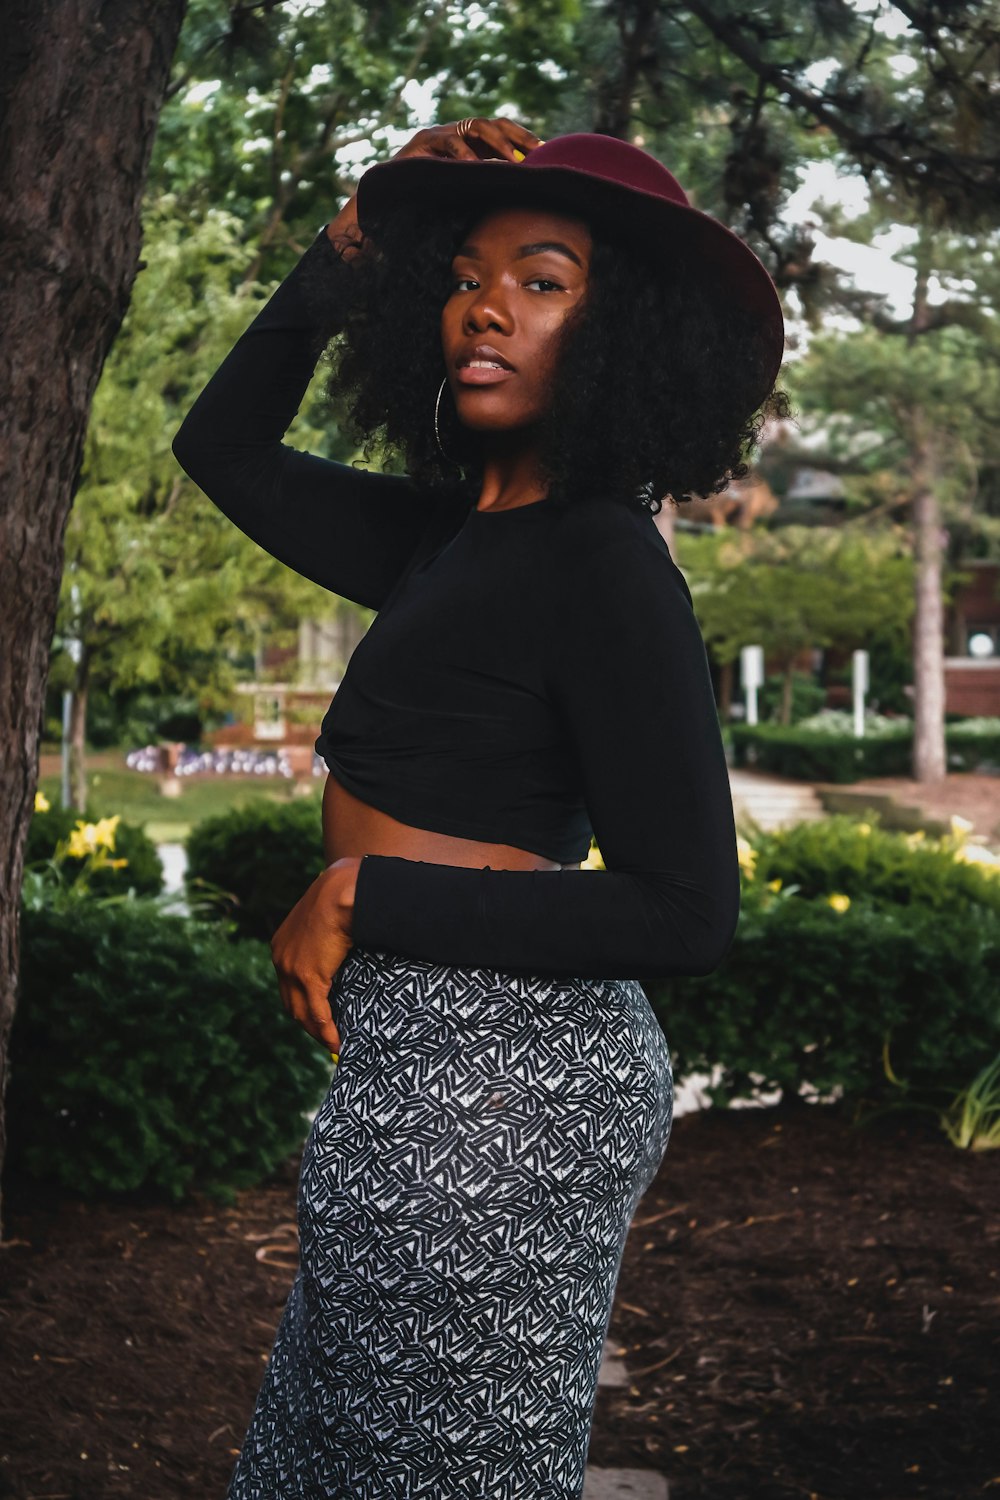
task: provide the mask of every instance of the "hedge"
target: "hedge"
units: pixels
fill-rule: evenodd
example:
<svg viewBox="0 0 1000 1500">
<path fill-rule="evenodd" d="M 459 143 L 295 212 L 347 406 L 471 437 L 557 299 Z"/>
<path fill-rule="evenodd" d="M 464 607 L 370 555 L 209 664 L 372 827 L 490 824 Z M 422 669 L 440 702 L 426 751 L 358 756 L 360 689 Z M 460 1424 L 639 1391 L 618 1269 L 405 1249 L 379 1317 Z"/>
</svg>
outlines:
<svg viewBox="0 0 1000 1500">
<path fill-rule="evenodd" d="M 224 1194 L 261 1180 L 302 1143 L 307 1129 L 305 1113 L 318 1105 L 330 1078 L 329 1056 L 281 1010 L 268 948 L 256 943 L 234 943 L 206 924 L 164 914 L 145 900 L 110 906 L 84 900 L 60 911 L 51 908 L 22 912 L 22 988 L 11 1040 L 11 1076 L 7 1095 L 10 1164 L 86 1194 L 147 1188 L 179 1198 L 194 1188 Z"/>
<path fill-rule="evenodd" d="M 186 841 L 188 864 L 185 879 L 189 896 L 196 897 L 204 882 L 229 894 L 229 899 L 218 903 L 217 915 L 236 924 L 237 935 L 268 942 L 288 913 L 327 865 L 323 852 L 321 808 L 318 799 L 311 797 L 284 804 L 262 799 L 199 823 Z"/>
<path fill-rule="evenodd" d="M 963 1087 L 1000 1049 L 1000 915 L 978 907 L 942 912 L 918 905 L 879 909 L 863 899 L 838 912 L 826 899 L 793 895 L 768 903 L 746 902 L 729 955 L 711 976 L 648 982 L 646 988 L 670 1046 L 678 1079 L 721 1069 L 721 1078 L 707 1091 L 719 1104 L 776 1089 L 793 1098 L 807 1085 L 824 1095 L 839 1088 L 846 1098 L 876 1100 L 892 1091 L 885 1072 L 886 1055 L 896 1076 L 917 1087 Z"/>
<path fill-rule="evenodd" d="M 897 731 L 860 737 L 820 732 L 797 725 L 787 726 L 765 723 L 756 725 L 734 724 L 729 727 L 733 762 L 738 767 L 751 767 L 796 779 L 844 784 L 877 776 L 908 776 L 912 773 L 913 723 L 904 720 Z M 945 729 L 949 768 L 967 770 L 1000 764 L 1000 730 L 991 732 L 954 722 Z"/>
<path fill-rule="evenodd" d="M 926 840 L 919 834 L 907 836 L 881 829 L 876 822 L 860 822 L 847 815 L 841 814 L 755 834 L 754 879 L 747 898 L 774 879 L 798 886 L 801 898 L 824 897 L 837 893 L 871 902 L 876 909 L 916 905 L 932 912 L 965 912 L 979 907 L 1000 917 L 1000 878 L 981 865 L 961 858 L 962 848 L 949 841 Z"/>
</svg>

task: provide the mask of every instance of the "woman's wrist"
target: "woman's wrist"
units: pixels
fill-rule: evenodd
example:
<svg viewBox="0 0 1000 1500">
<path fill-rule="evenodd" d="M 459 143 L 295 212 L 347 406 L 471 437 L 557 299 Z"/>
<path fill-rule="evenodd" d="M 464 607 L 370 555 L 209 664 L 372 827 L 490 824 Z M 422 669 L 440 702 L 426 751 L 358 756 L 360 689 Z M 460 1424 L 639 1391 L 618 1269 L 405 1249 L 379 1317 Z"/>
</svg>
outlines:
<svg viewBox="0 0 1000 1500">
<path fill-rule="evenodd" d="M 356 883 L 361 861 L 360 856 L 345 856 L 329 865 L 324 873 L 323 878 L 334 921 L 348 936 L 352 930 Z"/>
<path fill-rule="evenodd" d="M 327 224 L 326 233 L 331 243 L 344 260 L 349 260 L 360 250 L 363 239 L 357 217 L 356 204 L 356 195 L 352 195 L 334 219 Z"/>
</svg>

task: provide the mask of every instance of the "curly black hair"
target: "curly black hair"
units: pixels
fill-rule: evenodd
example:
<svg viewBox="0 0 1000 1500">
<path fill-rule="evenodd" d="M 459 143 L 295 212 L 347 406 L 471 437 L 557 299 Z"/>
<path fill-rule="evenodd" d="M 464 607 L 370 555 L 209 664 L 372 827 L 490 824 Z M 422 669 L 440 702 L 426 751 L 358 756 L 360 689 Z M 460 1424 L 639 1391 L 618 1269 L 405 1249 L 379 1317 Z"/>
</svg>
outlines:
<svg viewBox="0 0 1000 1500">
<path fill-rule="evenodd" d="M 767 417 L 788 415 L 788 397 L 777 389 L 751 410 L 768 357 L 755 317 L 708 294 L 681 252 L 675 255 L 668 276 L 658 247 L 658 261 L 596 223 L 587 295 L 562 339 L 550 410 L 540 432 L 541 460 L 551 496 L 566 505 L 576 496 L 596 494 L 657 513 L 667 495 L 676 502 L 716 494 L 748 471 L 747 461 Z M 447 392 L 441 404 L 442 457 L 434 435 L 434 407 L 445 370 L 440 340 L 440 314 L 450 292 L 452 256 L 485 205 L 458 214 L 403 204 L 350 263 L 350 302 L 330 309 L 331 369 L 326 390 L 370 460 L 376 452 L 398 455 L 406 472 L 423 487 L 475 483 L 481 473 L 480 436 L 461 426 Z"/>
</svg>

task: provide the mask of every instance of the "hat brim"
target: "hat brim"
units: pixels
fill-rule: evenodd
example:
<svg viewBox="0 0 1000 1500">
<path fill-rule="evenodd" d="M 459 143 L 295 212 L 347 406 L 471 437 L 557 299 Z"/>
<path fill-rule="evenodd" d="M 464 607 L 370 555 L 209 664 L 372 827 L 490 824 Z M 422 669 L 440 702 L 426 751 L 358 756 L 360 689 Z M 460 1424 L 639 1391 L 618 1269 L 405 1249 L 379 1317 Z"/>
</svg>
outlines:
<svg viewBox="0 0 1000 1500">
<path fill-rule="evenodd" d="M 655 261 L 661 244 L 664 265 L 669 267 L 671 252 L 683 251 L 691 273 L 724 304 L 745 309 L 759 321 L 762 354 L 760 403 L 773 387 L 784 354 L 784 324 L 780 300 L 768 272 L 753 251 L 732 230 L 701 210 L 563 164 L 525 169 L 523 164 L 497 159 L 481 160 L 407 157 L 372 166 L 359 181 L 356 207 L 361 231 L 377 240 L 379 227 L 405 200 L 444 208 L 465 208 L 477 212 L 509 201 L 574 214 L 595 225 L 604 224 L 634 240 Z"/>
</svg>

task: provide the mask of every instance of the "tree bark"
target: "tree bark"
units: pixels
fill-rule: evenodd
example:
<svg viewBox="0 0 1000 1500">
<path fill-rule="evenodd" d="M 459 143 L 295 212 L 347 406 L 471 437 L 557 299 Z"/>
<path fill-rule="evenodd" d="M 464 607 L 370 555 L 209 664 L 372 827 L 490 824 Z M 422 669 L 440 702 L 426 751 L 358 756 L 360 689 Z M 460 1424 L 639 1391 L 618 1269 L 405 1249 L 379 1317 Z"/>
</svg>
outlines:
<svg viewBox="0 0 1000 1500">
<path fill-rule="evenodd" d="M 915 486 L 912 502 L 915 562 L 915 609 L 913 627 L 914 710 L 913 776 L 920 783 L 938 779 L 946 775 L 944 652 L 944 613 L 942 591 L 943 541 L 940 508 L 935 489 L 936 471 L 932 438 L 923 434 L 917 441 L 912 461 Z"/>
<path fill-rule="evenodd" d="M 792 720 L 794 663 L 790 662 L 783 667 L 783 674 L 779 721 L 782 726 L 790 726 Z"/>
<path fill-rule="evenodd" d="M 0 1111 L 6 1080 L 6 1056 L 18 982 L 19 899 L 25 841 L 37 783 L 38 735 L 61 572 L 65 525 L 78 477 L 91 400 L 106 354 L 127 309 L 141 244 L 140 210 L 154 136 L 184 10 L 184 0 L 6 0 L 0 65 L 0 132 L 6 147 L 0 159 L 0 426 L 0 598 L 0 754 L 4 769 L 0 790 Z M 0 1112 L 0 1162 L 5 1140 Z"/>
<path fill-rule="evenodd" d="M 659 17 L 657 0 L 616 0 L 609 9 L 617 23 L 620 45 L 620 68 L 614 72 L 614 62 L 610 63 L 611 72 L 599 75 L 596 81 L 596 102 L 593 128 L 595 132 L 628 140 L 641 79 L 645 71 L 655 68 L 656 48 L 655 41 Z"/>
<path fill-rule="evenodd" d="M 718 708 L 724 723 L 729 723 L 733 698 L 734 664 L 730 660 L 720 664 L 719 675 Z"/>
<path fill-rule="evenodd" d="M 91 653 L 86 645 L 82 645 L 80 659 L 76 666 L 70 704 L 69 747 L 69 775 L 71 806 L 81 814 L 85 811 L 87 799 L 86 766 L 86 729 Z"/>
<path fill-rule="evenodd" d="M 911 503 L 915 565 L 915 608 L 913 624 L 914 713 L 913 779 L 923 782 L 941 779 L 947 772 L 945 729 L 943 570 L 944 553 L 940 507 L 937 492 L 939 480 L 936 439 L 919 404 L 910 410 L 912 498 Z M 934 260 L 931 230 L 922 222 L 915 252 L 916 277 L 909 344 L 927 330 L 934 312 L 927 301 L 930 273 Z"/>
</svg>

